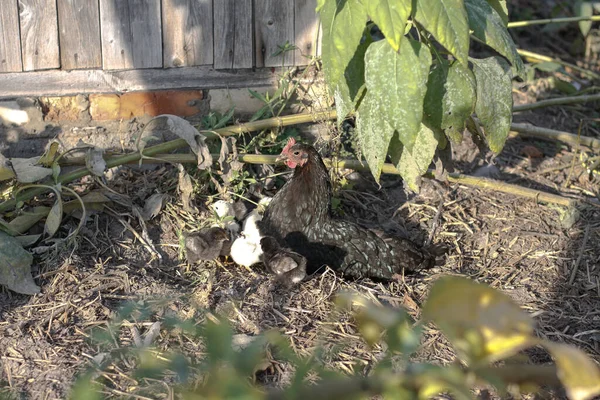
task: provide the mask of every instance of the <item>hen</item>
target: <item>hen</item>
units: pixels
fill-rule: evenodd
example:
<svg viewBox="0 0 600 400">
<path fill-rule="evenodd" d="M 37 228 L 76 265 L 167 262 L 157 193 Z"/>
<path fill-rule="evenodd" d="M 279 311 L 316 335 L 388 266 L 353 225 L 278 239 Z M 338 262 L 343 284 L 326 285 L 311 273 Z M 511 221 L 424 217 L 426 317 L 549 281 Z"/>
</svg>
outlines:
<svg viewBox="0 0 600 400">
<path fill-rule="evenodd" d="M 402 238 L 393 238 L 383 239 L 373 232 L 351 222 L 333 217 L 331 210 L 331 199 L 332 191 L 328 171 L 316 149 L 309 145 L 297 143 L 291 138 L 278 158 L 295 171 L 293 176 L 276 194 L 269 205 L 259 226 L 262 236 L 271 236 L 291 249 L 307 258 L 308 273 L 312 273 L 323 265 L 327 265 L 346 276 L 356 278 L 367 277 L 384 280 L 392 280 L 396 274 L 401 274 L 403 270 L 411 271 L 432 266 L 439 251 L 430 252 L 426 249 L 420 248 L 410 241 Z"/>
</svg>

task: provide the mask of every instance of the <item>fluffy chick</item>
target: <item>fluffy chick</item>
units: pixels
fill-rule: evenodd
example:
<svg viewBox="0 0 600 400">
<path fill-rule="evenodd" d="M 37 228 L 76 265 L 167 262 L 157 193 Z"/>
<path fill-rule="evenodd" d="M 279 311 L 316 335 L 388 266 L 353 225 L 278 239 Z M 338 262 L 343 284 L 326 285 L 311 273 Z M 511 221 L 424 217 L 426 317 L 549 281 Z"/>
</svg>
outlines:
<svg viewBox="0 0 600 400">
<path fill-rule="evenodd" d="M 210 206 L 215 212 L 220 220 L 231 216 L 231 219 L 227 221 L 224 221 L 224 227 L 228 230 L 234 235 L 238 234 L 240 230 L 239 224 L 232 219 L 236 217 L 236 210 L 234 204 L 224 200 L 220 200 L 210 205 Z M 219 226 L 217 223 L 213 226 Z"/>
<path fill-rule="evenodd" d="M 231 247 L 230 235 L 228 231 L 219 227 L 211 227 L 209 228 L 204 228 L 198 232 L 190 233 L 185 235 L 185 247 L 187 259 L 191 263 L 195 263 L 201 260 L 211 260 L 216 258 L 220 255 L 228 255 L 229 250 Z"/>
<path fill-rule="evenodd" d="M 275 238 L 269 236 L 261 238 L 260 244 L 263 252 L 263 261 L 267 269 L 277 276 L 277 281 L 289 287 L 302 281 L 306 275 L 306 267 L 307 261 L 305 257 L 288 249 L 281 247 Z"/>
<path fill-rule="evenodd" d="M 262 218 L 264 210 L 270 199 L 266 197 L 259 202 L 257 207 L 249 213 L 243 223 L 243 229 L 239 237 L 233 243 L 231 247 L 231 257 L 236 263 L 247 268 L 261 261 L 262 251 L 260 243 L 261 236 L 257 224 Z"/>
</svg>

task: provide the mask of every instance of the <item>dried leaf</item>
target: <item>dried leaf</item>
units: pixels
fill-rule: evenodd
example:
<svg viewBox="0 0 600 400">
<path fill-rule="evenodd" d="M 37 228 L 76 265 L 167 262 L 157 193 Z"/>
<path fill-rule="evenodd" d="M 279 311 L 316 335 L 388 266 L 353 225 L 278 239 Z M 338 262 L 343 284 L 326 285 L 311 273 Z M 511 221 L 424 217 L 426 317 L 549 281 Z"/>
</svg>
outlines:
<svg viewBox="0 0 600 400">
<path fill-rule="evenodd" d="M 26 232 L 39 221 L 43 218 L 47 216 L 50 211 L 49 207 L 39 206 L 41 207 L 35 207 L 31 210 L 22 212 L 21 215 L 16 217 L 8 224 L 12 230 L 16 231 L 19 234 L 23 234 Z"/>
<path fill-rule="evenodd" d="M 48 237 L 52 237 L 56 233 L 59 228 L 62 221 L 63 209 L 62 200 L 59 196 L 55 202 L 53 206 L 48 214 L 45 225 L 44 230 Z"/>
<path fill-rule="evenodd" d="M 189 175 L 185 169 L 182 164 L 176 164 L 179 172 L 178 177 L 178 189 L 180 193 L 182 203 L 184 210 L 195 214 L 198 211 L 191 205 L 191 196 L 192 198 L 194 188 L 191 179 Z"/>
<path fill-rule="evenodd" d="M 52 169 L 35 165 L 38 163 L 39 157 L 35 157 L 27 159 L 18 158 L 14 158 L 10 160 L 17 179 L 21 183 L 33 183 L 43 179 L 48 176 L 52 175 Z"/>
<path fill-rule="evenodd" d="M 86 163 L 86 167 L 96 176 L 103 177 L 106 169 L 106 162 L 103 157 L 103 150 L 99 148 L 96 147 L 88 149 L 85 159 Z"/>
<path fill-rule="evenodd" d="M 148 127 L 152 121 L 160 119 L 165 120 L 165 128 L 172 133 L 185 140 L 198 158 L 198 168 L 203 170 L 212 168 L 213 161 L 209 150 L 205 143 L 206 137 L 203 135 L 186 120 L 178 116 L 167 114 L 163 114 L 152 119 L 147 125 Z"/>
<path fill-rule="evenodd" d="M 155 193 L 146 199 L 143 210 L 141 214 L 143 218 L 147 221 L 152 219 L 159 214 L 162 209 L 164 202 L 168 195 L 159 193 Z"/>
<path fill-rule="evenodd" d="M 31 265 L 33 260 L 33 256 L 29 252 L 25 251 L 17 240 L 4 232 L 0 231 L 0 284 L 4 285 L 8 288 L 18 293 L 32 295 L 40 292 L 40 288 L 35 283 L 31 275 Z"/>
<path fill-rule="evenodd" d="M 57 155 L 59 146 L 59 142 L 57 140 L 53 140 L 48 147 L 48 148 L 45 153 L 41 156 L 39 160 L 39 164 L 46 167 L 50 167 L 52 166 Z"/>
</svg>

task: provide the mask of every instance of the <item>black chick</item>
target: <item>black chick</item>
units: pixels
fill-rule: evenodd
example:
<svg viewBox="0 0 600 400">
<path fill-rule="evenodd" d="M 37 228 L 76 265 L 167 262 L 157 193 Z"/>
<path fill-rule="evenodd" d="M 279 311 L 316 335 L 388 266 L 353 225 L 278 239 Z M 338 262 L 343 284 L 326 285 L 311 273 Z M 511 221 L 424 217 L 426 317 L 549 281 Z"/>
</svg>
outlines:
<svg viewBox="0 0 600 400">
<path fill-rule="evenodd" d="M 260 243 L 263 254 L 263 262 L 268 270 L 277 276 L 277 281 L 288 287 L 290 287 L 302 281 L 306 275 L 306 270 L 307 260 L 304 256 L 285 248 L 281 247 L 275 238 L 267 236 L 261 239 Z"/>
<path fill-rule="evenodd" d="M 231 244 L 230 236 L 227 230 L 219 227 L 202 228 L 199 232 L 190 233 L 185 235 L 185 246 L 187 259 L 191 263 L 195 263 L 200 260 L 212 260 L 221 255 L 229 255 Z"/>
</svg>

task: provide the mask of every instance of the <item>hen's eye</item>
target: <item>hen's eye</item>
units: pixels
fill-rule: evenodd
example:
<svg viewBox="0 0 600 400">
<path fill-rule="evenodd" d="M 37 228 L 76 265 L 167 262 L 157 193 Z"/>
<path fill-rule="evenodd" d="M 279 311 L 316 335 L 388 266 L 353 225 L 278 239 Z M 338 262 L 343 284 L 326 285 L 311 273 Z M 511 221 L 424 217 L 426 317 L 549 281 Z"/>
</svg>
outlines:
<svg viewBox="0 0 600 400">
<path fill-rule="evenodd" d="M 296 151 L 293 153 L 295 156 L 299 156 L 300 155 L 300 151 Z"/>
</svg>

